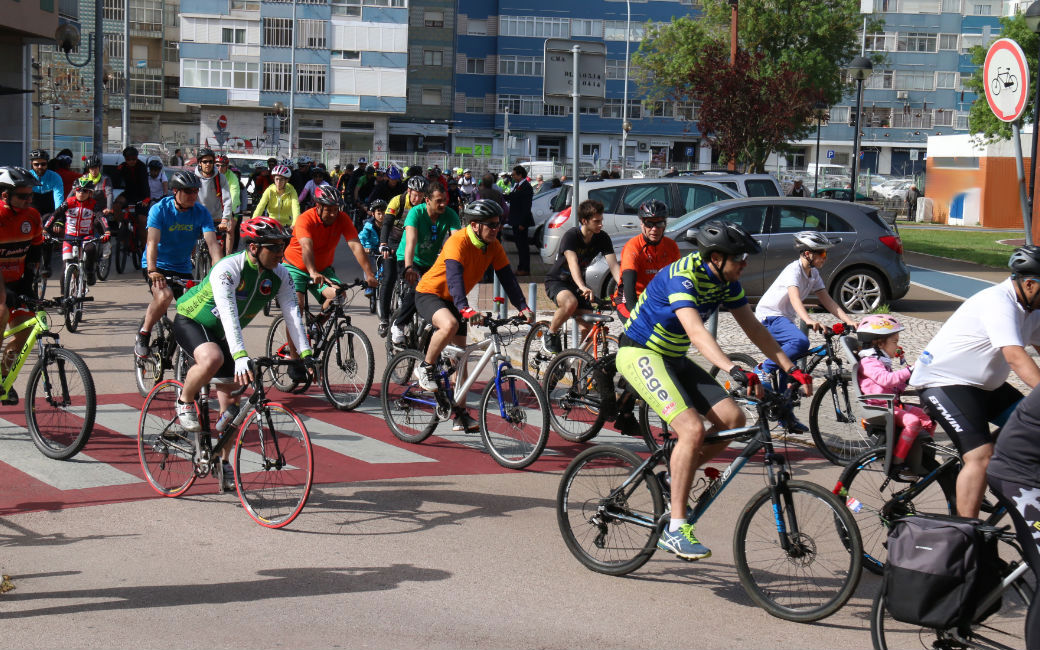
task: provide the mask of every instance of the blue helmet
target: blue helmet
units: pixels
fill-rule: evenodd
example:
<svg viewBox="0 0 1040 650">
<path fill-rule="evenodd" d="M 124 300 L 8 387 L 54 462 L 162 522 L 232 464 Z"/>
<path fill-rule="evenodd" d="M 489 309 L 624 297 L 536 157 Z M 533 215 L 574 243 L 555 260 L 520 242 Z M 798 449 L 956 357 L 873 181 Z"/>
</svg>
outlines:
<svg viewBox="0 0 1040 650">
<path fill-rule="evenodd" d="M 391 180 L 401 180 L 402 176 L 401 170 L 395 165 L 391 165 L 387 171 L 387 178 Z"/>
</svg>

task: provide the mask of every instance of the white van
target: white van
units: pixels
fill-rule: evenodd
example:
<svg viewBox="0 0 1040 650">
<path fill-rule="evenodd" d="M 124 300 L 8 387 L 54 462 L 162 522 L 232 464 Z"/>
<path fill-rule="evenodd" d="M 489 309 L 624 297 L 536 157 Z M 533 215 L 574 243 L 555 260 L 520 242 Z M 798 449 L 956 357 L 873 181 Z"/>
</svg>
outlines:
<svg viewBox="0 0 1040 650">
<path fill-rule="evenodd" d="M 808 163 L 804 177 L 809 178 L 815 177 L 818 169 L 820 178 L 828 176 L 840 176 L 851 177 L 851 170 L 847 167 L 842 165 L 826 163 Z"/>
</svg>

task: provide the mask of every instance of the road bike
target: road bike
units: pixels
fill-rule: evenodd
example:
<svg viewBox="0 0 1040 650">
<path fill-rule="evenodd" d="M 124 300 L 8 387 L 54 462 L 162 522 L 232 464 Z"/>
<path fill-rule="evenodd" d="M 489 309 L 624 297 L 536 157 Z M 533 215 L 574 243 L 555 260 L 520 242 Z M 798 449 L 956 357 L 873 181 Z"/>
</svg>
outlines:
<svg viewBox="0 0 1040 650">
<path fill-rule="evenodd" d="M 594 306 L 598 313 L 588 313 L 574 316 L 580 321 L 592 325 L 576 346 L 571 345 L 571 335 L 566 325 L 560 329 L 561 350 L 576 348 L 589 352 L 594 358 L 604 357 L 612 353 L 616 353 L 618 348 L 618 338 L 610 333 L 606 325 L 614 320 L 612 316 L 602 313 L 613 309 L 610 299 L 596 300 Z M 550 321 L 538 321 L 531 328 L 524 342 L 522 351 L 523 369 L 540 381 L 555 355 L 547 353 L 542 347 L 542 340 L 549 330 Z"/>
<path fill-rule="evenodd" d="M 76 353 L 61 346 L 58 334 L 49 329 L 50 320 L 46 310 L 56 310 L 63 314 L 75 309 L 78 302 L 91 301 L 92 297 L 48 300 L 19 296 L 22 306 L 35 313 L 32 317 L 4 332 L 4 340 L 29 328 L 30 332 L 13 365 L 0 385 L 0 403 L 10 406 L 19 402 L 13 387 L 21 370 L 35 347 L 38 352 L 38 360 L 28 376 L 24 407 L 27 427 L 36 446 L 46 457 L 62 460 L 75 456 L 86 444 L 93 429 L 97 405 L 95 388 L 91 374 L 84 360 Z"/>
<path fill-rule="evenodd" d="M 369 394 L 374 378 L 375 361 L 372 343 L 364 332 L 352 324 L 350 316 L 345 313 L 346 293 L 350 289 L 369 286 L 365 281 L 358 279 L 349 284 L 335 284 L 336 298 L 315 316 L 306 308 L 308 294 L 304 294 L 304 313 L 306 332 L 310 340 L 314 357 L 318 362 L 318 381 L 328 401 L 339 410 L 349 411 L 358 407 Z M 284 317 L 280 315 L 271 323 L 266 339 L 266 355 L 280 359 L 291 359 L 294 352 L 288 340 Z M 301 386 L 286 372 L 272 372 L 273 385 L 284 392 L 301 392 Z"/>
<path fill-rule="evenodd" d="M 479 401 L 478 416 L 481 437 L 488 452 L 501 466 L 520 470 L 534 462 L 545 448 L 549 433 L 546 399 L 537 381 L 527 373 L 511 366 L 500 329 L 527 324 L 523 315 L 498 320 L 487 313 L 484 322 L 491 336 L 462 349 L 450 344 L 438 362 L 436 371 L 438 388 L 431 393 L 422 389 L 412 375 L 424 359 L 424 353 L 414 350 L 404 350 L 395 354 L 387 365 L 382 381 L 381 402 L 384 418 L 397 438 L 408 443 L 420 443 L 429 437 L 440 423 L 451 418 L 455 404 L 465 408 L 466 394 L 487 367 L 491 369 L 491 377 L 487 380 Z M 469 368 L 468 357 L 483 352 L 473 367 Z M 451 376 L 454 372 L 456 377 L 453 390 Z"/>
<path fill-rule="evenodd" d="M 800 622 L 817 621 L 835 612 L 851 597 L 859 581 L 862 562 L 862 544 L 854 519 L 838 498 L 818 484 L 791 479 L 784 455 L 774 450 L 767 418 L 789 409 L 793 387 L 779 393 L 767 392 L 761 400 L 746 398 L 759 413 L 756 424 L 720 432 L 705 439 L 703 444 L 743 442 L 747 444 L 725 470 L 708 467 L 690 491 L 694 505 L 687 510 L 687 520 L 694 525 L 752 457 L 762 450 L 767 485 L 752 496 L 738 516 L 733 541 L 734 562 L 743 587 L 753 601 L 775 617 Z M 588 569 L 610 575 L 626 575 L 646 564 L 657 548 L 657 541 L 671 517 L 668 467 L 675 440 L 669 436 L 661 447 L 645 459 L 620 447 L 598 445 L 581 452 L 563 473 L 557 496 L 557 517 L 560 531 L 569 550 Z"/>
<path fill-rule="evenodd" d="M 203 429 L 197 433 L 186 432 L 178 423 L 176 405 L 183 386 L 176 380 L 165 380 L 152 388 L 142 408 L 138 428 L 138 451 L 144 475 L 151 487 L 162 496 L 177 497 L 185 493 L 198 478 L 215 475 L 220 493 L 225 489 L 221 451 L 234 440 L 234 484 L 242 506 L 256 523 L 269 528 L 280 528 L 292 522 L 306 504 L 313 480 L 313 454 L 308 432 L 299 416 L 292 409 L 267 399 L 263 379 L 268 369 L 301 362 L 260 357 L 252 360 L 252 393 L 213 443 L 208 388 L 204 388 L 194 403 Z"/>
<path fill-rule="evenodd" d="M 137 220 L 139 216 L 138 212 L 139 208 L 147 209 L 147 203 L 139 204 L 127 204 L 120 218 L 112 217 L 115 222 L 111 256 L 114 260 L 116 271 L 121 274 L 126 270 L 128 260 L 134 270 L 140 270 L 143 247 L 138 229 Z"/>
<path fill-rule="evenodd" d="M 132 352 L 135 381 L 139 394 L 145 398 L 156 384 L 162 382 L 166 370 L 173 370 L 175 379 L 183 381 L 189 362 L 188 357 L 175 341 L 172 322 L 165 313 L 152 329 L 148 349 L 148 354 L 142 359 Z M 184 280 L 178 277 L 166 276 L 166 284 L 190 289 L 196 283 L 192 280 Z"/>
<path fill-rule="evenodd" d="M 65 242 L 72 245 L 72 258 L 65 262 L 63 280 L 63 298 L 70 299 L 63 314 L 66 327 L 70 332 L 75 332 L 83 318 L 83 303 L 88 290 L 85 268 L 86 264 L 91 263 L 86 260 L 86 250 L 88 246 L 97 247 L 102 238 L 96 237 L 65 238 Z"/>
</svg>

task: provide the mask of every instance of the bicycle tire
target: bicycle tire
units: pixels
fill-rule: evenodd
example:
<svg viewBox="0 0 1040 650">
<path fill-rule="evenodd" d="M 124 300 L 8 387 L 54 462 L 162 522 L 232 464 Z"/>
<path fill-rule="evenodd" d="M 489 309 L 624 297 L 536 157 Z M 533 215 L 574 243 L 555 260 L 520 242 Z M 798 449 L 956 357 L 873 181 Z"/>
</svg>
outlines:
<svg viewBox="0 0 1040 650">
<path fill-rule="evenodd" d="M 594 347 L 591 339 L 587 340 L 584 345 L 582 345 L 580 349 L 584 350 L 597 359 L 605 357 L 617 353 L 619 346 L 618 338 L 608 332 L 604 323 L 601 334 L 597 337 L 601 345 Z"/>
<path fill-rule="evenodd" d="M 542 380 L 542 388 L 547 400 L 549 418 L 555 433 L 568 442 L 583 443 L 595 437 L 602 428 L 607 416 L 600 410 L 601 398 L 594 368 L 596 362 L 590 353 L 579 349 L 565 351 L 553 358 L 546 368 Z"/>
<path fill-rule="evenodd" d="M 124 273 L 129 252 L 125 238 L 125 226 L 121 226 L 117 235 L 112 241 L 113 245 L 112 257 L 114 258 L 116 271 L 120 274 Z"/>
<path fill-rule="evenodd" d="M 653 411 L 645 401 L 640 401 L 638 419 L 643 440 L 651 454 L 660 449 L 665 439 L 671 436 L 670 431 L 668 426 L 655 411 Z"/>
<path fill-rule="evenodd" d="M 129 257 L 134 270 L 141 270 L 142 266 L 142 252 L 141 247 L 138 243 L 136 233 L 132 233 L 133 243 L 129 251 Z"/>
<path fill-rule="evenodd" d="M 149 393 L 142 408 L 138 426 L 138 449 L 141 466 L 147 482 L 160 495 L 166 497 L 177 497 L 187 491 L 196 480 L 194 457 L 195 449 L 195 436 L 181 428 L 177 419 L 176 402 L 183 386 L 177 380 L 166 380 L 156 385 Z"/>
<path fill-rule="evenodd" d="M 412 376 L 413 371 L 423 360 L 423 354 L 414 350 L 405 350 L 396 354 L 387 365 L 383 375 L 380 393 L 381 406 L 384 418 L 394 436 L 405 442 L 420 443 L 429 437 L 433 432 L 437 418 L 435 411 L 435 398 L 431 393 L 422 390 Z"/>
<path fill-rule="evenodd" d="M 503 368 L 499 374 L 500 383 L 493 379 L 487 382 L 480 400 L 479 415 L 480 431 L 487 451 L 498 464 L 509 469 L 523 469 L 535 462 L 545 448 L 549 434 L 549 422 L 545 415 L 548 409 L 546 397 L 537 381 L 527 373 L 514 368 Z"/>
<path fill-rule="evenodd" d="M 883 439 L 866 431 L 861 424 L 861 408 L 854 389 L 850 389 L 849 384 L 853 380 L 837 375 L 828 378 L 815 392 L 810 406 L 809 419 L 810 433 L 818 451 L 830 462 L 843 467 L 866 451 L 884 445 Z"/>
<path fill-rule="evenodd" d="M 81 357 L 73 351 L 58 347 L 48 347 L 33 367 L 28 377 L 24 408 L 27 425 L 35 446 L 47 457 L 59 460 L 66 460 L 76 455 L 87 443 L 92 432 L 95 420 L 97 403 L 94 383 L 88 367 Z M 74 372 L 69 371 L 70 365 Z"/>
<path fill-rule="evenodd" d="M 940 476 L 930 483 L 912 500 L 894 500 L 895 493 L 910 488 L 910 481 L 891 480 L 885 485 L 886 476 L 884 472 L 885 449 L 869 450 L 853 461 L 842 471 L 836 487 L 836 494 L 845 501 L 859 528 L 864 552 L 863 568 L 881 576 L 887 557 L 886 543 L 890 521 L 906 516 L 921 513 L 955 515 L 956 471 L 952 477 Z M 887 492 L 881 492 L 884 484 Z"/>
<path fill-rule="evenodd" d="M 161 319 L 153 328 L 151 341 L 148 350 L 148 354 L 144 359 L 137 358 L 136 353 L 130 352 L 133 362 L 135 381 L 138 392 L 142 397 L 147 397 L 156 384 L 162 381 L 164 374 L 164 366 L 161 354 L 161 349 L 165 343 L 167 336 L 172 336 Z"/>
<path fill-rule="evenodd" d="M 325 396 L 333 406 L 342 411 L 350 411 L 361 405 L 370 393 L 374 378 L 374 355 L 372 343 L 361 329 L 345 323 L 340 323 L 335 334 L 335 338 L 327 343 L 322 355 L 320 383 Z"/>
<path fill-rule="evenodd" d="M 862 544 L 855 520 L 837 497 L 819 485 L 800 481 L 786 481 L 786 489 L 780 486 L 781 511 L 775 512 L 769 487 L 763 488 L 748 501 L 738 519 L 733 540 L 734 561 L 742 586 L 754 602 L 774 617 L 797 622 L 813 622 L 831 615 L 846 603 L 858 586 L 862 565 Z M 800 544 L 786 551 L 779 545 L 777 523 L 787 510 L 793 515 L 783 519 L 786 528 L 797 515 Z M 794 582 L 802 583 L 801 591 L 795 594 Z"/>
<path fill-rule="evenodd" d="M 63 280 L 63 296 L 66 298 L 74 298 L 79 296 L 80 274 L 80 270 L 78 264 L 71 264 L 66 267 Z M 65 324 L 69 332 L 75 332 L 79 324 L 79 320 L 77 306 L 83 304 L 78 302 L 78 305 L 73 305 L 65 310 L 63 315 Z"/>
<path fill-rule="evenodd" d="M 749 355 L 744 353 L 727 353 L 727 357 L 735 364 L 742 365 L 740 366 L 749 371 L 753 371 L 759 362 Z M 721 369 L 714 365 L 709 368 L 709 375 L 713 378 L 717 378 L 719 374 L 723 372 Z M 723 374 L 728 375 L 728 367 Z"/>
<path fill-rule="evenodd" d="M 267 403 L 254 410 L 242 423 L 235 448 L 235 484 L 242 506 L 255 522 L 267 528 L 282 528 L 294 520 L 306 504 L 313 481 L 313 451 L 307 430 L 297 413 L 279 403 Z"/>
<path fill-rule="evenodd" d="M 541 341 L 548 329 L 549 321 L 539 321 L 532 325 L 525 338 L 522 353 L 523 370 L 532 376 L 540 382 L 554 355 L 548 355 L 542 351 Z M 568 349 L 570 337 L 565 327 L 560 330 L 561 340 L 561 349 Z"/>
<path fill-rule="evenodd" d="M 96 273 L 98 280 L 106 281 L 109 276 L 111 269 L 111 246 L 110 242 L 98 242 L 94 245 L 97 247 L 97 257 L 95 261 L 96 267 Z M 103 254 L 107 245 L 109 248 L 109 256 L 107 257 Z"/>
<path fill-rule="evenodd" d="M 563 473 L 556 499 L 557 522 L 565 544 L 578 561 L 591 570 L 613 576 L 625 575 L 643 566 L 655 552 L 659 532 L 656 523 L 664 512 L 665 506 L 660 485 L 652 472 L 646 472 L 629 487 L 629 492 L 608 500 L 612 492 L 632 475 L 643 462 L 635 453 L 617 447 L 598 445 L 587 449 L 578 454 Z M 611 516 L 609 510 L 599 511 L 609 505 L 614 513 L 626 515 L 627 521 Z M 631 519 L 642 520 L 645 525 L 636 525 Z"/>
<path fill-rule="evenodd" d="M 274 318 L 268 330 L 265 342 L 265 356 L 282 359 L 291 359 L 284 321 L 284 317 L 279 315 Z M 275 365 L 266 370 L 268 376 L 268 382 L 280 391 L 286 393 L 291 392 L 296 385 L 289 376 L 287 367 Z"/>
</svg>

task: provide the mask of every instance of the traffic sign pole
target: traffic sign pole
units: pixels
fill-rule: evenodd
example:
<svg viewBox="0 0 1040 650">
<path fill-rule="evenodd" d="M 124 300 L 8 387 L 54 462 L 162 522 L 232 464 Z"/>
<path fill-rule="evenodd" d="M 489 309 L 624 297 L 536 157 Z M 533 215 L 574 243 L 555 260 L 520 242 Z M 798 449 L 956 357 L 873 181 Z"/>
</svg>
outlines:
<svg viewBox="0 0 1040 650">
<path fill-rule="evenodd" d="M 581 51 L 581 47 L 577 44 L 572 47 L 573 59 L 573 82 L 572 86 L 573 118 L 573 160 L 572 202 L 571 213 L 575 223 L 581 225 L 578 219 L 579 191 L 579 156 L 580 152 L 579 137 L 580 108 L 579 101 L 581 96 L 579 62 Z"/>
<path fill-rule="evenodd" d="M 1020 202 L 1027 245 L 1032 245 L 1031 206 L 1027 193 L 1021 142 L 1020 119 L 1027 103 L 1030 75 L 1024 52 L 1016 41 L 1006 39 L 999 39 L 992 44 L 987 52 L 983 72 L 983 79 L 987 103 L 998 119 L 1012 124 L 1012 135 L 1019 185 Z"/>
</svg>

